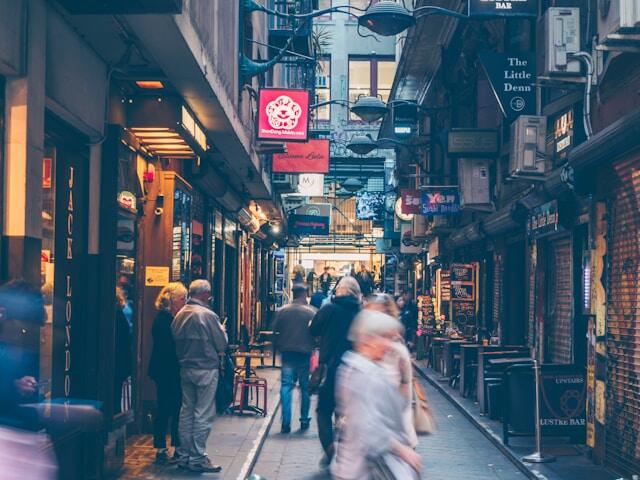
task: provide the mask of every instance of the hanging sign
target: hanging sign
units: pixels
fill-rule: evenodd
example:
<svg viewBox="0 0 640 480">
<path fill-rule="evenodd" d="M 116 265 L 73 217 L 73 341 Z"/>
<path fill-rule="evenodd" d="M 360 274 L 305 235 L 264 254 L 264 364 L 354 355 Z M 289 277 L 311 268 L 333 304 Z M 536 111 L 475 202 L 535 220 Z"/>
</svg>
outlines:
<svg viewBox="0 0 640 480">
<path fill-rule="evenodd" d="M 496 130 L 480 129 L 454 129 L 448 132 L 448 153 L 450 156 L 457 155 L 462 155 L 466 157 L 475 156 L 495 156 L 498 152 L 498 134 Z"/>
<path fill-rule="evenodd" d="M 329 235 L 330 216 L 324 216 L 308 215 L 290 214 L 288 222 L 288 229 L 291 234 L 304 236 L 311 235 Z"/>
<path fill-rule="evenodd" d="M 410 215 L 413 214 L 421 214 L 422 197 L 422 193 L 420 190 L 408 189 L 402 189 L 401 192 L 401 210 L 402 214 Z"/>
<path fill-rule="evenodd" d="M 459 191 L 457 186 L 453 187 L 429 187 L 422 195 L 422 215 L 445 216 L 459 213 L 460 209 L 460 204 Z"/>
<path fill-rule="evenodd" d="M 526 226 L 528 238 L 540 238 L 556 232 L 560 229 L 557 199 L 552 201 L 539 206 L 532 209 L 529 215 Z"/>
<path fill-rule="evenodd" d="M 538 0 L 509 0 L 505 1 L 493 0 L 468 0 L 468 12 L 469 16 L 482 16 L 486 17 L 493 16 L 527 16 L 536 17 L 538 9 Z"/>
<path fill-rule="evenodd" d="M 260 89 L 259 96 L 258 129 L 258 140 L 269 140 L 306 142 L 308 138 L 309 91 L 297 89 L 268 89 Z"/>
<path fill-rule="evenodd" d="M 320 173 L 324 174 L 329 172 L 329 140 L 325 139 L 313 139 L 305 143 L 286 143 L 287 153 L 274 154 L 272 164 L 272 173 Z"/>
<path fill-rule="evenodd" d="M 522 115 L 536 115 L 536 93 L 534 85 L 536 81 L 535 56 L 531 53 L 510 53 L 480 52 L 479 58 L 489 80 L 504 116 L 510 120 Z"/>
<path fill-rule="evenodd" d="M 298 188 L 298 192 L 302 195 L 312 197 L 320 197 L 324 195 L 324 174 L 300 174 L 299 177 Z"/>
</svg>

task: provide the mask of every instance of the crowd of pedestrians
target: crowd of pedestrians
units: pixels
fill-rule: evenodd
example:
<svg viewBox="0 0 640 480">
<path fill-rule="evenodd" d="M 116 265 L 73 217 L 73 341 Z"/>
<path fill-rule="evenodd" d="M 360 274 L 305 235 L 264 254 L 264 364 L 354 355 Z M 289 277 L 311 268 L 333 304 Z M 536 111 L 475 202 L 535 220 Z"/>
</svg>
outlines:
<svg viewBox="0 0 640 480">
<path fill-rule="evenodd" d="M 335 279 L 327 268 L 318 278 L 296 272 L 292 289 L 292 302 L 277 311 L 272 323 L 275 344 L 281 356 L 281 432 L 288 435 L 292 428 L 292 395 L 297 384 L 301 389 L 299 428 L 303 432 L 311 426 L 311 394 L 317 393 L 316 421 L 324 455 L 320 462 L 339 480 L 378 478 L 381 472 L 391 472 L 396 479 L 415 479 L 420 469 L 420 460 L 414 450 L 418 442 L 413 416 L 412 402 L 414 398 L 411 359 L 404 339 L 412 340 L 405 330 L 414 329 L 416 309 L 407 291 L 397 302 L 391 295 L 375 293 L 374 276 L 363 267 L 359 273 Z M 225 327 L 211 307 L 211 286 L 207 280 L 195 280 L 186 288 L 180 283 L 170 283 L 161 290 L 155 302 L 157 312 L 152 328 L 153 345 L 147 372 L 155 384 L 157 404 L 153 425 L 153 444 L 156 450 L 156 464 L 176 465 L 194 472 L 221 472 L 221 467 L 213 463 L 206 453 L 207 440 L 213 425 L 220 372 L 228 347 Z M 36 432 L 42 426 L 37 410 L 23 405 L 35 402 L 39 383 L 31 373 L 35 370 L 28 352 L 20 347 L 20 337 L 27 330 L 41 326 L 46 316 L 43 297 L 39 290 L 24 282 L 10 282 L 0 290 L 0 425 Z M 126 295 L 116 290 L 115 342 L 130 346 L 130 327 L 126 317 Z M 120 366 L 115 364 L 114 402 L 118 408 L 123 381 L 131 374 L 132 358 L 130 349 L 119 356 Z M 57 462 L 41 460 L 43 467 L 55 472 Z M 3 432 L 0 426 L 0 442 L 6 450 L 17 441 L 3 443 Z M 310 297 L 310 287 L 318 280 L 318 287 Z M 167 433 L 171 434 L 171 452 L 166 443 Z M 80 421 L 90 424 L 85 416 Z"/>
<path fill-rule="evenodd" d="M 333 279 L 327 267 L 318 279 L 319 285 L 307 304 L 307 289 L 314 285 L 304 285 L 302 274 L 294 279 L 292 303 L 280 309 L 275 318 L 274 327 L 283 365 L 281 381 L 282 415 L 282 434 L 291 432 L 291 394 L 295 381 L 299 381 L 301 400 L 300 429 L 305 430 L 309 425 L 309 392 L 317 393 L 316 423 L 324 455 L 320 462 L 336 480 L 359 480 L 390 478 L 401 480 L 419 478 L 421 460 L 415 449 L 418 443 L 414 414 L 415 400 L 412 365 L 408 345 L 413 341 L 417 324 L 417 308 L 408 289 L 397 300 L 389 294 L 373 293 L 375 286 L 373 275 L 362 266 L 360 272 Z M 313 345 L 317 347 L 318 358 L 313 362 Z M 309 381 L 309 363 L 315 367 Z M 332 291 L 330 282 L 337 281 Z M 293 344 L 298 348 L 291 352 Z"/>
</svg>

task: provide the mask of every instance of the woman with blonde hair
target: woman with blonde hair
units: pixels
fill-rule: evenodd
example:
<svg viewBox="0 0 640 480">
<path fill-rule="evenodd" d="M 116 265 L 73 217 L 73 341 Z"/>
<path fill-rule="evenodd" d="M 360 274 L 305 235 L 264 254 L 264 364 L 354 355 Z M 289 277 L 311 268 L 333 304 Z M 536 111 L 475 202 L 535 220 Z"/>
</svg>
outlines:
<svg viewBox="0 0 640 480">
<path fill-rule="evenodd" d="M 176 353 L 175 344 L 171 330 L 171 324 L 176 314 L 186 304 L 187 290 L 180 282 L 174 282 L 166 285 L 160 292 L 154 305 L 158 311 L 152 327 L 153 346 L 147 374 L 154 380 L 156 387 L 157 407 L 153 425 L 154 433 L 154 446 L 157 450 L 156 457 L 156 464 L 175 463 L 177 457 L 170 457 L 166 445 L 167 426 L 171 420 L 171 442 L 173 447 L 179 447 L 178 423 L 182 394 L 180 384 L 180 369 Z"/>
<path fill-rule="evenodd" d="M 394 299 L 391 295 L 383 293 L 370 296 L 367 300 L 364 309 L 382 312 L 398 320 L 397 329 L 390 337 L 391 341 L 387 352 L 380 363 L 390 376 L 391 381 L 398 389 L 401 394 L 409 403 L 405 404 L 402 416 L 404 430 L 410 446 L 414 449 L 419 442 L 414 424 L 414 418 L 412 405 L 413 395 L 413 371 L 410 353 L 404 341 L 404 328 L 399 321 L 400 312 Z"/>
</svg>

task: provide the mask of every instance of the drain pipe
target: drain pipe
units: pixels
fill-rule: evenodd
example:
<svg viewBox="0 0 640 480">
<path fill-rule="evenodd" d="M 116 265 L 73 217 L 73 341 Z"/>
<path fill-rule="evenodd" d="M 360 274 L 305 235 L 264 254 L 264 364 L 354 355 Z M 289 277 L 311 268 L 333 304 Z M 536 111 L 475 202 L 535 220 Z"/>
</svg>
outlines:
<svg viewBox="0 0 640 480">
<path fill-rule="evenodd" d="M 584 51 L 580 51 L 572 54 L 569 56 L 583 63 L 586 67 L 586 83 L 584 92 L 583 119 L 583 123 L 587 139 L 588 140 L 593 135 L 593 131 L 591 121 L 591 103 L 592 83 L 594 72 L 594 68 L 593 59 L 590 53 Z"/>
</svg>

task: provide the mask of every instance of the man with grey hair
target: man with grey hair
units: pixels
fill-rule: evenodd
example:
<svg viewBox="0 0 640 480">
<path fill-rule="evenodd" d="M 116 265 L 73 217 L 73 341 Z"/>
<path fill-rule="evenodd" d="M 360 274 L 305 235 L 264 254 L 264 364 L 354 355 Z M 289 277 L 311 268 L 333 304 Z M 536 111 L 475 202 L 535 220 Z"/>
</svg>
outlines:
<svg viewBox="0 0 640 480">
<path fill-rule="evenodd" d="M 182 394 L 182 402 L 179 421 L 179 433 L 181 446 L 178 450 L 179 466 L 195 472 L 220 472 L 222 467 L 212 464 L 205 451 L 207 440 L 211 430 L 215 414 L 215 395 L 218 381 L 220 358 L 224 353 L 227 346 L 227 337 L 217 315 L 210 309 L 211 287 L 207 280 L 194 280 L 189 287 L 189 301 L 176 315 L 171 325 L 172 332 L 176 346 L 176 351 L 180 367 Z"/>
</svg>

